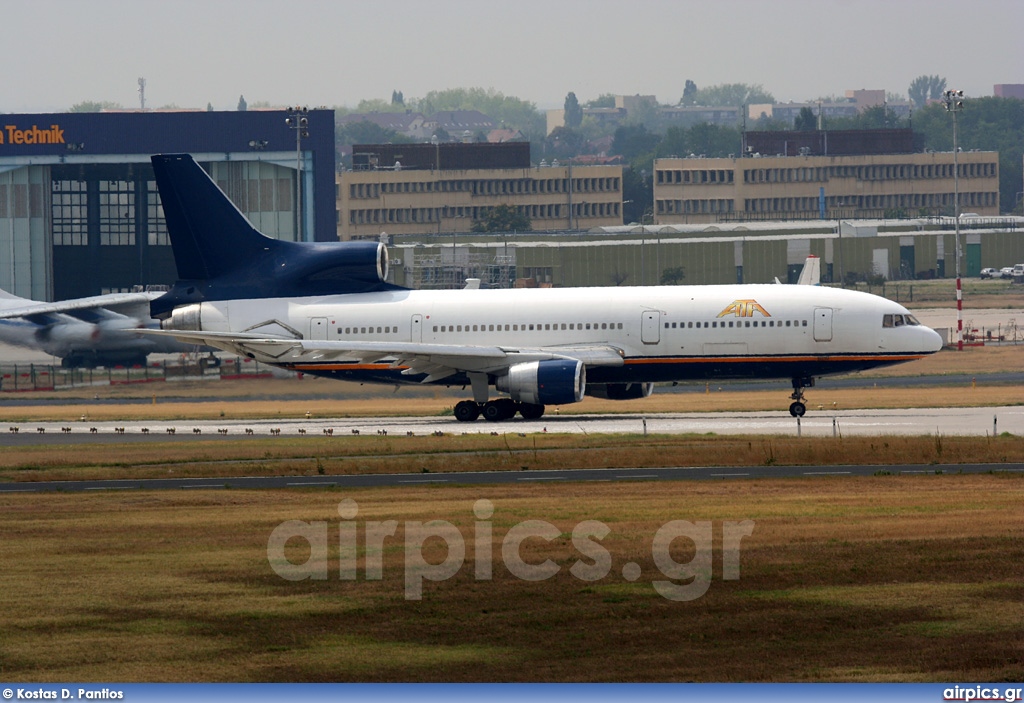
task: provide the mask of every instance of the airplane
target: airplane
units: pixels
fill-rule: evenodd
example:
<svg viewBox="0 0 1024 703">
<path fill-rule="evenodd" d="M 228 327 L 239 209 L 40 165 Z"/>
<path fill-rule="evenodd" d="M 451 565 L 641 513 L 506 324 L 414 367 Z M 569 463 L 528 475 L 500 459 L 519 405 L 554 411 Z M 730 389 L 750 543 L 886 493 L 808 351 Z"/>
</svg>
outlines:
<svg viewBox="0 0 1024 703">
<path fill-rule="evenodd" d="M 820 286 L 760 284 L 590 288 L 411 290 L 387 282 L 387 249 L 379 242 L 296 243 L 274 240 L 259 233 L 188 154 L 153 155 L 152 161 L 180 279 L 167 295 L 153 302 L 153 316 L 162 318 L 161 331 L 148 332 L 209 345 L 287 369 L 331 378 L 392 384 L 411 383 L 470 386 L 473 396 L 456 404 L 453 415 L 461 422 L 542 417 L 546 406 L 580 402 L 587 396 L 624 400 L 648 397 L 657 383 L 714 379 L 789 378 L 792 382 L 790 414 L 800 418 L 807 410 L 803 391 L 819 376 L 857 371 L 919 359 L 940 350 L 942 339 L 899 304 L 868 293 Z"/>
<path fill-rule="evenodd" d="M 196 350 L 195 345 L 181 343 L 172 339 L 138 334 L 138 328 L 144 326 L 159 327 L 159 322 L 151 318 L 149 308 L 152 301 L 162 295 L 164 291 L 142 291 L 127 293 L 116 293 L 48 303 L 28 299 L 0 290 L 0 342 L 44 352 L 61 359 L 62 367 L 69 368 L 145 364 L 148 353 L 174 353 Z"/>
</svg>

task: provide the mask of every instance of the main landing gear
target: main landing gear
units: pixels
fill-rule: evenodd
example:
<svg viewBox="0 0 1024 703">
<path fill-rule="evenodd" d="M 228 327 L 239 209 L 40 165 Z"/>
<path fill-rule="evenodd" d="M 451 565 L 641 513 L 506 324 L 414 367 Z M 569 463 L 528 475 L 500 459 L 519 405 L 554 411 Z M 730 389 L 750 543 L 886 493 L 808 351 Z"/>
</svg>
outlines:
<svg viewBox="0 0 1024 703">
<path fill-rule="evenodd" d="M 457 403 L 454 409 L 454 417 L 461 422 L 473 422 L 481 416 L 492 423 L 511 419 L 518 413 L 526 420 L 536 420 L 543 416 L 545 409 L 544 405 L 520 402 L 509 398 L 498 398 L 481 403 L 471 400 L 465 400 Z"/>
<path fill-rule="evenodd" d="M 794 402 L 790 404 L 789 411 L 793 417 L 803 417 L 806 411 L 806 406 L 804 402 L 804 397 L 803 388 L 808 387 L 813 387 L 814 383 L 813 377 L 799 377 L 792 379 L 793 391 L 790 397 Z"/>
</svg>

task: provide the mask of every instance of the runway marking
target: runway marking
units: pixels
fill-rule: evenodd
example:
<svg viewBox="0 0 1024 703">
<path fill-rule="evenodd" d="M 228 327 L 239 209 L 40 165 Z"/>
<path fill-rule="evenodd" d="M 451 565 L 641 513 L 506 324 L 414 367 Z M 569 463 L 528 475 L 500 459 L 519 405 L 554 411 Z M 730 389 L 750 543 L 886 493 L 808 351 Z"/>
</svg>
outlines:
<svg viewBox="0 0 1024 703">
<path fill-rule="evenodd" d="M 84 490 L 91 491 L 134 491 L 142 486 L 86 486 Z"/>
<path fill-rule="evenodd" d="M 225 485 L 221 484 L 205 484 L 201 485 L 185 485 L 179 487 L 185 489 L 223 489 Z"/>
<path fill-rule="evenodd" d="M 6 493 L 27 492 L 34 492 L 38 490 L 35 488 L 25 488 L 23 489 L 4 489 L 0 490 L 0 493 Z"/>
<path fill-rule="evenodd" d="M 847 475 L 851 473 L 850 471 L 823 471 L 821 472 L 804 472 L 803 476 L 804 475 Z"/>
<path fill-rule="evenodd" d="M 338 484 L 335 482 L 325 482 L 314 481 L 310 482 L 293 482 L 285 484 L 288 486 L 335 486 Z"/>
<path fill-rule="evenodd" d="M 749 473 L 719 473 L 715 474 L 708 474 L 711 476 L 720 476 L 724 477 L 729 476 L 749 476 Z"/>
<path fill-rule="evenodd" d="M 516 480 L 523 481 L 534 481 L 557 480 L 565 480 L 565 476 L 559 476 L 555 477 L 521 477 Z"/>
<path fill-rule="evenodd" d="M 416 479 L 412 480 L 399 480 L 398 483 L 429 483 L 448 482 L 448 479 Z"/>
<path fill-rule="evenodd" d="M 648 474 L 643 475 L 617 475 L 616 478 L 624 479 L 627 478 L 658 478 L 658 475 Z"/>
</svg>

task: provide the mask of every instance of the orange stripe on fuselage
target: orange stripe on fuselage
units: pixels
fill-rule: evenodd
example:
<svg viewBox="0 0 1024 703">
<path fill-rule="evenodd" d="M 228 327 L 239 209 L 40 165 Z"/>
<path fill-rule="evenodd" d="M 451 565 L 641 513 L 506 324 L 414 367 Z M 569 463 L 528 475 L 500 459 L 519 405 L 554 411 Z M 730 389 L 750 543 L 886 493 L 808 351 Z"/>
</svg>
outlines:
<svg viewBox="0 0 1024 703">
<path fill-rule="evenodd" d="M 790 362 L 833 362 L 856 361 L 895 362 L 911 361 L 924 358 L 927 354 L 912 354 L 880 355 L 839 355 L 763 356 L 750 356 L 682 357 L 659 357 L 626 359 L 623 365 L 661 365 L 715 363 L 767 363 Z M 337 362 L 310 364 L 295 363 L 282 365 L 288 368 L 316 371 L 349 370 L 405 370 L 408 366 L 394 366 L 387 364 L 373 363 L 369 364 Z"/>
</svg>

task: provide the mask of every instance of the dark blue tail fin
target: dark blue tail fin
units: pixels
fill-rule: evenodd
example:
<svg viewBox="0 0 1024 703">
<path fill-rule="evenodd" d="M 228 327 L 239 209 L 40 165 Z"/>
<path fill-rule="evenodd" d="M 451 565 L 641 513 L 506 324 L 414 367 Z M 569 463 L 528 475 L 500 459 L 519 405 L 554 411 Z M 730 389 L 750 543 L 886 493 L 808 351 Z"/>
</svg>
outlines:
<svg viewBox="0 0 1024 703">
<path fill-rule="evenodd" d="M 179 278 L 186 280 L 209 280 L 228 274 L 244 262 L 276 245 L 277 241 L 263 235 L 255 229 L 200 166 L 186 153 L 151 156 L 157 184 L 168 229 L 172 233 L 171 243 Z"/>
<path fill-rule="evenodd" d="M 368 241 L 340 242 L 293 242 L 274 239 L 259 233 L 188 153 L 151 156 L 174 256 L 179 280 L 169 292 L 151 303 L 151 315 L 164 318 L 175 306 L 218 300 L 319 296 L 402 289 L 387 282 L 389 261 L 385 244 Z"/>
</svg>

